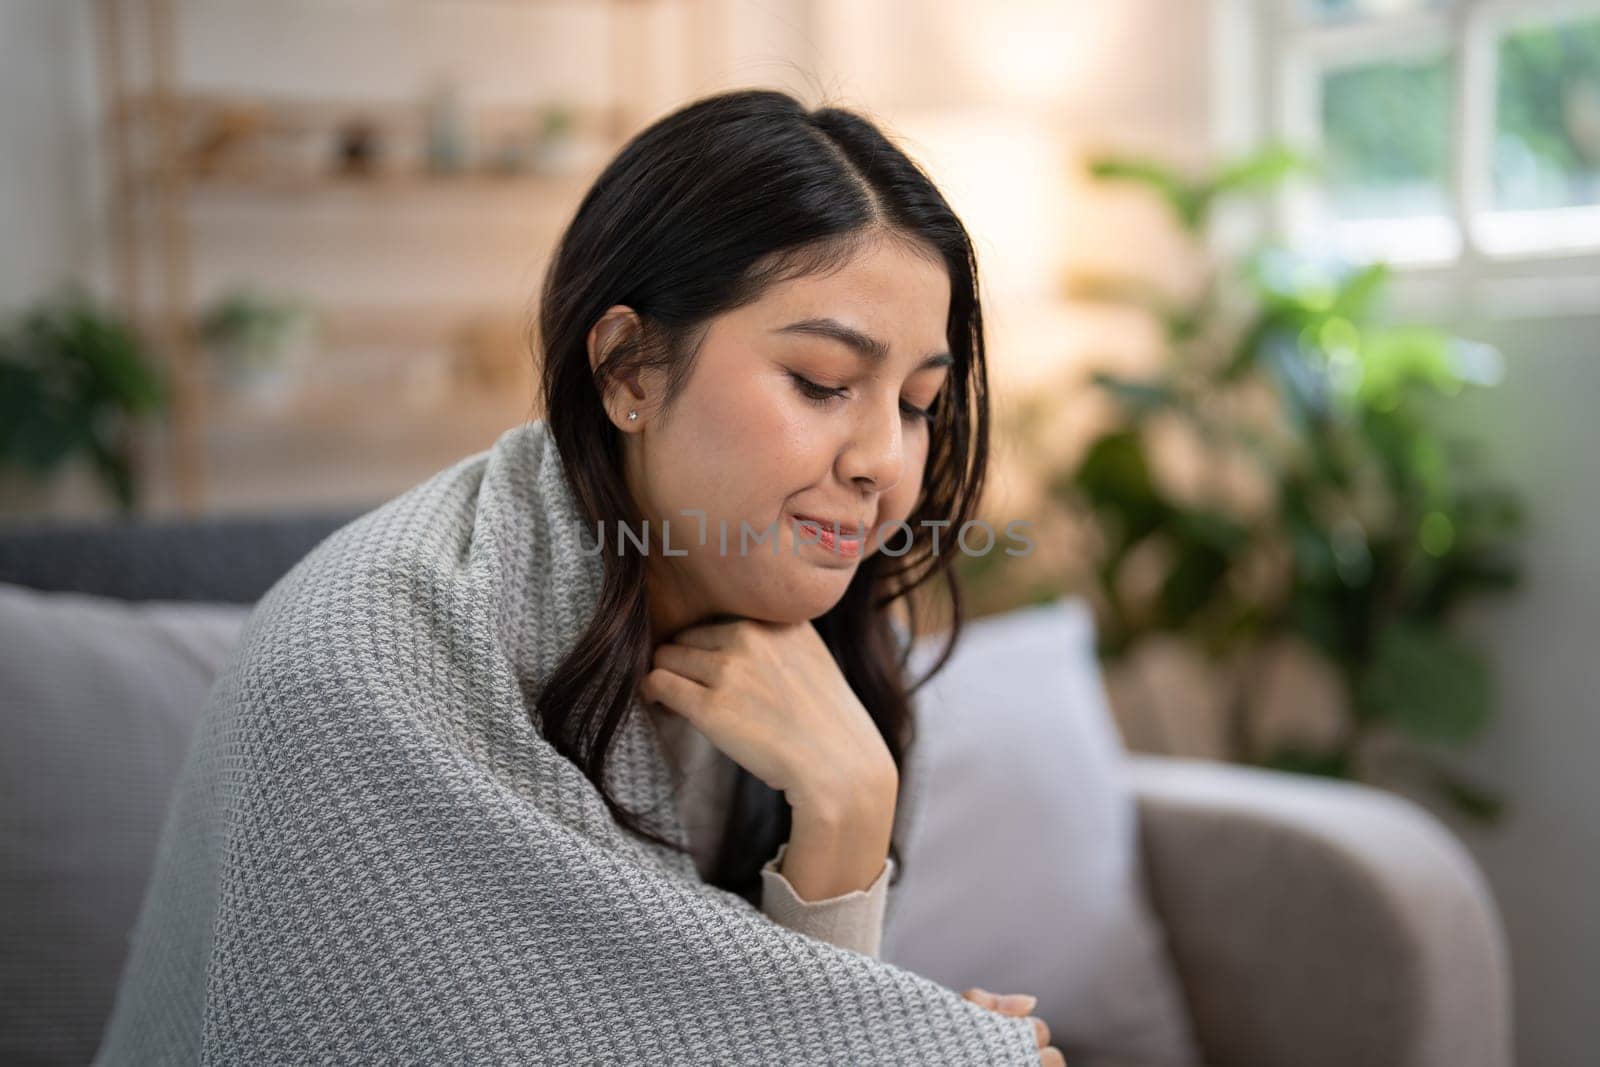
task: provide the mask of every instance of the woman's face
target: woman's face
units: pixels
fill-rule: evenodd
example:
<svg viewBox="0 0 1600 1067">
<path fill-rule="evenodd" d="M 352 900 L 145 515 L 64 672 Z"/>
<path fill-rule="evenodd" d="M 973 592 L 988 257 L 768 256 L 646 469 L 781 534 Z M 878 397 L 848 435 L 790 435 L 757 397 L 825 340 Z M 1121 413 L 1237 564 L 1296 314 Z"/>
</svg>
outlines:
<svg viewBox="0 0 1600 1067">
<path fill-rule="evenodd" d="M 779 622 L 797 622 L 820 617 L 841 598 L 861 561 L 886 539 L 892 552 L 907 544 L 905 529 L 889 525 L 908 518 L 918 502 L 931 429 L 924 415 L 950 374 L 946 333 L 950 286 L 944 265 L 893 240 L 877 239 L 837 272 L 774 285 L 761 299 L 711 320 L 689 379 L 668 412 L 659 410 L 660 379 L 647 372 L 616 389 L 607 409 L 624 436 L 628 483 L 654 541 L 647 564 L 653 637 L 659 642 L 683 626 L 720 614 Z M 842 536 L 830 547 L 831 534 L 800 526 L 796 516 L 839 521 Z M 670 544 L 660 542 L 660 521 L 669 523 Z"/>
</svg>

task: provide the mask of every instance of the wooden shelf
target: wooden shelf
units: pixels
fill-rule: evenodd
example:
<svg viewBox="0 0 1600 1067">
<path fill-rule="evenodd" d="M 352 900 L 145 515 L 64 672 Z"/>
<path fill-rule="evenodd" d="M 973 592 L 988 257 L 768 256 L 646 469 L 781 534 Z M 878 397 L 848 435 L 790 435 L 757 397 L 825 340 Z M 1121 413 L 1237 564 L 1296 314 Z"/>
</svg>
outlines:
<svg viewBox="0 0 1600 1067">
<path fill-rule="evenodd" d="M 536 389 L 534 359 L 527 343 L 525 310 L 515 307 L 433 305 L 390 308 L 346 306 L 316 311 L 314 328 L 288 370 L 275 403 L 227 385 L 208 348 L 200 347 L 196 403 L 208 427 L 263 433 L 317 429 L 346 432 L 353 428 L 380 426 L 398 418 L 415 428 L 462 417 L 465 412 L 489 409 L 509 418 L 531 407 Z"/>
<path fill-rule="evenodd" d="M 463 107 L 463 118 L 473 138 L 498 147 L 514 140 L 531 145 L 537 116 L 555 106 L 565 110 L 572 123 L 568 148 L 582 163 L 560 170 L 542 170 L 530 165 L 508 169 L 479 161 L 454 170 L 433 170 L 423 165 L 424 101 L 340 100 L 184 92 L 170 97 L 178 144 L 177 156 L 131 167 L 128 177 L 136 192 L 175 179 L 189 189 L 301 194 L 329 191 L 389 194 L 410 191 L 537 192 L 570 193 L 597 175 L 597 148 L 612 148 L 624 121 L 620 107 L 579 106 L 562 100 Z M 380 157 L 368 168 L 338 168 L 337 147 L 340 129 L 351 122 L 364 124 L 381 133 Z M 156 129 L 165 114 L 160 94 L 145 92 L 121 96 L 115 110 L 136 138 Z"/>
<path fill-rule="evenodd" d="M 318 334 L 329 347 L 348 348 L 385 347 L 398 350 L 425 347 L 456 346 L 476 331 L 491 330 L 522 332 L 529 314 L 525 307 L 510 305 L 461 305 L 433 304 L 385 308 L 351 305 L 319 307 L 315 312 Z"/>
<path fill-rule="evenodd" d="M 349 389 L 321 391 L 304 387 L 286 397 L 281 404 L 270 405 L 213 387 L 203 393 L 209 436 L 214 439 L 248 437 L 254 440 L 295 437 L 314 432 L 346 440 L 367 438 L 379 430 L 391 435 L 428 437 L 450 422 L 465 420 L 477 424 L 512 418 L 532 408 L 532 397 L 519 389 L 495 390 L 449 386 L 425 400 L 407 399 L 401 390 L 364 391 Z"/>
<path fill-rule="evenodd" d="M 401 481 L 468 444 L 483 445 L 493 427 L 525 416 L 533 395 L 525 380 L 513 388 L 512 357 L 527 309 L 407 305 L 404 310 L 317 308 L 318 350 L 341 352 L 309 373 L 306 392 L 284 407 L 255 407 L 218 395 L 194 326 L 196 262 L 249 276 L 238 255 L 209 260 L 194 247 L 221 234 L 278 250 L 302 247 L 276 231 L 280 212 L 305 207 L 307 222 L 321 226 L 332 214 L 369 224 L 354 211 L 322 212 L 322 201 L 374 204 L 382 226 L 411 214 L 412 198 L 448 198 L 420 213 L 431 228 L 462 215 L 461 233 L 478 242 L 477 218 L 453 209 L 482 197 L 529 226 L 516 239 L 543 241 L 548 213 L 572 211 L 603 165 L 652 109 L 646 93 L 664 43 L 652 37 L 651 20 L 631 16 L 665 0 L 392 0 L 393 5 L 605 8 L 631 17 L 607 19 L 611 98 L 591 101 L 587 80 L 570 95 L 535 95 L 523 102 L 474 101 L 465 86 L 455 107 L 463 132 L 465 170 L 441 172 L 426 168 L 430 87 L 420 83 L 415 98 L 350 99 L 212 90 L 183 84 L 179 26 L 183 6 L 172 0 L 96 0 L 99 55 L 115 237 L 117 286 L 123 306 L 161 346 L 173 392 L 164 465 L 155 490 L 189 513 L 248 496 L 244 467 L 279 496 L 323 448 L 327 466 L 350 470 L 371 458 L 363 431 L 389 447 L 404 447 L 412 435 L 437 436 L 423 421 L 444 422 L 443 435 L 395 470 Z M 415 371 L 441 386 L 479 388 L 478 400 L 457 394 L 463 418 L 418 409 L 414 401 L 431 395 L 406 377 Z M 239 218 L 197 220 L 189 206 L 219 196 L 272 205 L 262 213 L 238 212 Z M 537 169 L 539 133 L 554 108 L 567 115 L 556 168 Z M 356 123 L 369 130 L 367 169 L 345 170 L 343 160 Z M 494 286 L 476 286 L 471 293 L 446 290 L 440 299 L 479 299 Z M 397 393 L 410 399 L 386 409 L 378 393 Z M 339 245 L 307 241 L 306 256 Z M 515 170 L 495 166 L 510 157 L 523 163 Z"/>
<path fill-rule="evenodd" d="M 443 173 L 422 171 L 382 171 L 371 173 L 297 173 L 286 171 L 240 170 L 185 174 L 184 179 L 192 194 L 284 196 L 346 195 L 374 197 L 470 193 L 476 195 L 536 195 L 558 199 L 565 206 L 593 180 L 594 175 L 580 170 L 569 173 L 514 172 L 510 173 L 488 171 Z M 153 183 L 159 177 L 148 173 L 143 180 Z"/>
<path fill-rule="evenodd" d="M 288 417 L 246 413 L 242 407 L 229 405 L 209 414 L 204 439 L 208 460 L 206 495 L 211 506 L 222 509 L 276 507 L 292 508 L 382 500 L 401 492 L 474 452 L 487 448 L 505 431 L 527 419 L 527 403 L 502 395 L 452 396 L 450 419 L 419 420 L 413 410 L 370 404 L 340 411 L 326 405 Z"/>
<path fill-rule="evenodd" d="M 191 90 L 174 91 L 168 95 L 146 89 L 119 94 L 113 106 L 113 117 L 138 122 L 159 119 L 168 100 L 179 117 L 186 121 L 213 120 L 226 115 L 254 124 L 262 133 L 291 134 L 309 130 L 334 129 L 342 123 L 360 119 L 391 128 L 420 128 L 424 121 L 425 95 L 412 99 L 386 99 L 336 98 Z M 627 110 L 619 105 L 580 104 L 567 99 L 530 99 L 525 102 L 463 103 L 462 110 L 476 123 L 492 129 L 504 129 L 532 119 L 548 108 L 558 107 L 572 114 L 576 133 L 610 136 Z"/>
<path fill-rule="evenodd" d="M 522 331 L 528 324 L 528 308 L 510 303 L 500 304 L 410 304 L 390 306 L 320 303 L 309 307 L 317 345 L 330 349 L 387 348 L 398 350 L 450 347 L 469 337 L 473 332 L 489 329 Z M 135 321 L 139 329 L 146 334 L 154 333 L 161 323 L 146 314 Z M 198 330 L 199 311 L 190 314 L 190 329 Z"/>
</svg>

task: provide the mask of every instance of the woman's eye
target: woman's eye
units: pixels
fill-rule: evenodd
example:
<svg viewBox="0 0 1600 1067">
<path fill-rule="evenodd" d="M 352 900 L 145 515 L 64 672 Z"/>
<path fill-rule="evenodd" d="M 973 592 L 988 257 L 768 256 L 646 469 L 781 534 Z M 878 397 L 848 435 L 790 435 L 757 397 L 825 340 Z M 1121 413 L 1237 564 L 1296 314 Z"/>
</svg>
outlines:
<svg viewBox="0 0 1600 1067">
<path fill-rule="evenodd" d="M 825 405 L 830 401 L 844 395 L 848 391 L 841 387 L 828 387 L 812 381 L 797 373 L 789 371 L 788 375 L 796 387 L 805 398 L 819 405 Z M 900 406 L 902 416 L 909 420 L 919 420 L 930 425 L 935 417 L 931 406 L 927 408 L 920 408 L 902 399 Z"/>
<path fill-rule="evenodd" d="M 843 388 L 834 388 L 823 386 L 791 371 L 789 376 L 804 397 L 819 404 L 824 404 L 844 393 Z"/>
</svg>

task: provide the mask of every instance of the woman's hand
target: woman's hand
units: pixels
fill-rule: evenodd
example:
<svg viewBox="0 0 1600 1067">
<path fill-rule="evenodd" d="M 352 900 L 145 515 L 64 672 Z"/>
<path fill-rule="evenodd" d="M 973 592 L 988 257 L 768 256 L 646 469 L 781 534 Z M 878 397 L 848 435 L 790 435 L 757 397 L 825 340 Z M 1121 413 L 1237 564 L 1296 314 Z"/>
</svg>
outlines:
<svg viewBox="0 0 1600 1067">
<path fill-rule="evenodd" d="M 686 718 L 718 748 L 772 788 L 784 793 L 793 811 L 792 833 L 781 871 L 804 899 L 820 899 L 867 887 L 882 872 L 888 848 L 899 784 L 898 769 L 877 727 L 845 679 L 812 623 L 782 624 L 742 619 L 687 627 L 656 648 L 651 669 L 640 684 L 640 696 Z"/>
<path fill-rule="evenodd" d="M 1056 1048 L 1047 1044 L 1050 1035 L 1048 1027 L 1040 1018 L 1027 1015 L 1037 1003 L 1036 997 L 1024 994 L 1013 994 L 1001 996 L 974 986 L 963 994 L 963 998 L 1002 1014 L 1017 1016 L 1027 1016 L 1034 1025 L 1038 1046 L 1041 1050 L 1040 1059 L 1043 1067 L 1066 1067 L 1066 1062 L 1062 1053 Z"/>
<path fill-rule="evenodd" d="M 687 718 L 728 756 L 800 807 L 843 806 L 851 796 L 876 795 L 898 783 L 897 768 L 876 726 L 844 678 L 812 623 L 778 624 L 742 619 L 685 628 L 655 649 L 652 667 L 641 683 L 639 695 Z"/>
</svg>

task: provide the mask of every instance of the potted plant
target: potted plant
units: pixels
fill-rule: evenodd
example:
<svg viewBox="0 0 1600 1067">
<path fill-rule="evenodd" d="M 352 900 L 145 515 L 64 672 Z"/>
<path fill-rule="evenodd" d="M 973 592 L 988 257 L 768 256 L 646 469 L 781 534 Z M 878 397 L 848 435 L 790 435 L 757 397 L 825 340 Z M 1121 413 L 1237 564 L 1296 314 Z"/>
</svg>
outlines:
<svg viewBox="0 0 1600 1067">
<path fill-rule="evenodd" d="M 133 436 L 139 422 L 164 408 L 165 394 L 154 359 L 120 316 L 96 302 L 82 287 L 71 285 L 23 312 L 0 328 L 0 465 L 10 476 L 12 496 L 42 488 L 76 463 L 85 463 L 122 511 L 130 512 L 138 505 L 141 489 L 133 454 Z"/>
<path fill-rule="evenodd" d="M 1283 769 L 1370 780 L 1403 771 L 1474 815 L 1493 816 L 1500 798 L 1451 767 L 1444 750 L 1477 736 L 1491 714 L 1488 665 L 1457 626 L 1460 607 L 1481 592 L 1507 590 L 1518 578 L 1511 548 L 1524 514 L 1516 495 L 1485 477 L 1475 448 L 1446 434 L 1441 416 L 1456 394 L 1494 382 L 1499 353 L 1439 329 L 1391 323 L 1381 308 L 1388 269 L 1310 258 L 1263 243 L 1230 260 L 1202 253 L 1207 278 L 1192 301 L 1161 296 L 1139 280 L 1081 281 L 1077 294 L 1135 307 L 1154 318 L 1164 339 L 1159 370 L 1146 376 L 1092 375 L 1115 416 L 1075 460 L 1049 477 L 1048 493 L 1092 530 L 1091 588 L 1108 682 L 1137 668 L 1142 652 L 1160 642 L 1180 644 L 1219 678 L 1225 758 Z M 1100 180 L 1136 183 L 1158 195 L 1183 233 L 1204 251 L 1213 206 L 1222 199 L 1270 188 L 1307 163 L 1276 148 L 1195 180 L 1148 161 L 1104 158 L 1091 165 Z M 1262 729 L 1275 673 L 1301 671 L 1282 695 L 1292 707 L 1324 690 L 1339 722 L 1315 738 Z M 1199 477 L 1185 490 L 1163 468 L 1159 437 L 1181 440 Z M 1170 678 L 1142 690 L 1180 701 L 1192 695 Z M 1043 425 L 1042 412 L 1024 409 L 1025 424 Z"/>
<path fill-rule="evenodd" d="M 538 113 L 532 147 L 532 169 L 541 174 L 556 175 L 568 173 L 574 169 L 576 162 L 576 115 L 572 106 L 562 103 L 553 103 L 542 108 Z"/>
<path fill-rule="evenodd" d="M 265 296 L 244 287 L 225 293 L 206 310 L 199 323 L 199 335 L 211 358 L 214 377 L 223 388 L 261 407 L 281 407 L 291 396 L 296 375 L 307 359 L 312 339 L 312 322 L 308 310 L 297 302 Z"/>
</svg>

